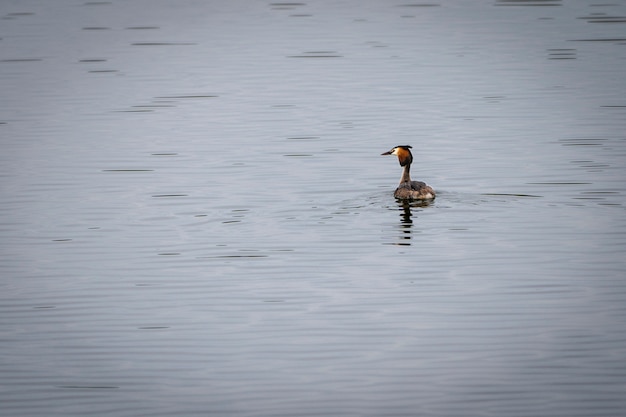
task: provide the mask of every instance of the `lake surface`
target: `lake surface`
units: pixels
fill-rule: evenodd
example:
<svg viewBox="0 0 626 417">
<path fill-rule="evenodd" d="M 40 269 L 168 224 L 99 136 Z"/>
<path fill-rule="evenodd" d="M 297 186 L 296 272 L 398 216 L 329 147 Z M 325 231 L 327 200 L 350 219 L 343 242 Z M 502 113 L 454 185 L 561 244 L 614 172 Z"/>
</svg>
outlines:
<svg viewBox="0 0 626 417">
<path fill-rule="evenodd" d="M 626 409 L 626 1 L 493 0 L 489 1 L 322 1 L 308 2 L 160 0 L 112 1 L 5 1 L 0 8 L 0 189 L 0 312 L 0 411 L 6 416 L 538 416 L 622 416 Z M 433 185 L 439 194 L 433 204 L 403 204 L 392 197 L 401 173 L 396 157 L 379 156 L 396 145 L 413 145 L 413 177 Z"/>
</svg>

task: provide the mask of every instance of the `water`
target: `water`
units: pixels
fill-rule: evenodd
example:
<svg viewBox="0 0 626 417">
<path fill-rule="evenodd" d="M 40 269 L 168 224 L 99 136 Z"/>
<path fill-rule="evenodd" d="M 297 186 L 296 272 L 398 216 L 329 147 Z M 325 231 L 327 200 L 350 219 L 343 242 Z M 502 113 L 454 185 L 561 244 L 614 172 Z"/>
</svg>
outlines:
<svg viewBox="0 0 626 417">
<path fill-rule="evenodd" d="M 626 413 L 625 175 L 626 171 L 626 4 L 622 2 L 501 1 L 381 2 L 225 2 L 171 1 L 95 2 L 4 1 L 0 24 L 1 228 L 2 346 L 0 408 L 10 416 L 158 415 L 283 416 L 617 416 Z M 402 204 L 391 197 L 401 172 L 396 160 L 379 154 L 401 143 L 414 145 L 413 177 L 431 184 L 439 193 L 432 205 Z"/>
</svg>

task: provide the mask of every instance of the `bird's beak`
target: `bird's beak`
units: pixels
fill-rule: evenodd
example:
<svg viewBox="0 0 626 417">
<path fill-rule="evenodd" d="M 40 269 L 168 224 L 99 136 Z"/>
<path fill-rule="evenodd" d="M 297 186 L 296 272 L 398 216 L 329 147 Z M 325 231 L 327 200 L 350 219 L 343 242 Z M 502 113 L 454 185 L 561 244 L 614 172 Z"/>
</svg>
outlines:
<svg viewBox="0 0 626 417">
<path fill-rule="evenodd" d="M 391 150 L 381 154 L 382 155 L 391 155 L 393 150 L 393 149 Z"/>
</svg>

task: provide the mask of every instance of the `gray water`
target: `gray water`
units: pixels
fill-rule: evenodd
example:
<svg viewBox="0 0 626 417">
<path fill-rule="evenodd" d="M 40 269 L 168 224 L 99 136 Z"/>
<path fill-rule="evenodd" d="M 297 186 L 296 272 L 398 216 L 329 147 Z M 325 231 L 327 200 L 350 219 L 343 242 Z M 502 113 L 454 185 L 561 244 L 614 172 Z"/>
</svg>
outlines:
<svg viewBox="0 0 626 417">
<path fill-rule="evenodd" d="M 7 416 L 591 416 L 626 415 L 626 7 L 625 1 L 492 0 L 488 1 L 309 1 L 303 2 L 160 0 L 108 1 L 3 1 L 0 10 L 1 313 L 0 412 Z M 379 154 L 404 143 L 414 146 L 413 177 L 431 184 L 439 194 L 432 204 L 403 204 L 392 197 L 401 172 L 396 159 Z"/>
</svg>

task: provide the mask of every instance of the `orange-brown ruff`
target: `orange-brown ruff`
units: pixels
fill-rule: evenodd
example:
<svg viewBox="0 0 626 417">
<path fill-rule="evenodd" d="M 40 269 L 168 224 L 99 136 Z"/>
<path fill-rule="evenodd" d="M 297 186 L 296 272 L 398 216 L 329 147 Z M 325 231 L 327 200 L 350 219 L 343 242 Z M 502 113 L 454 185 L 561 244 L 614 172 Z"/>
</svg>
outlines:
<svg viewBox="0 0 626 417">
<path fill-rule="evenodd" d="M 413 158 L 410 150 L 412 147 L 408 145 L 403 146 L 396 146 L 389 151 L 380 155 L 394 155 L 398 156 L 399 163 L 403 167 L 403 171 L 400 183 L 394 193 L 394 198 L 405 200 L 431 200 L 435 198 L 435 191 L 429 186 L 423 182 L 419 181 L 412 181 L 410 177 L 410 168 Z"/>
</svg>

